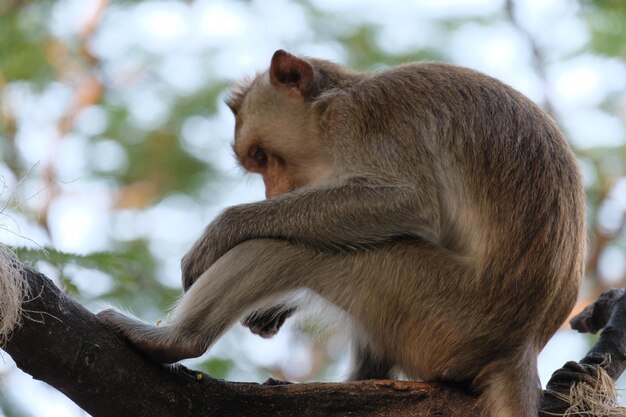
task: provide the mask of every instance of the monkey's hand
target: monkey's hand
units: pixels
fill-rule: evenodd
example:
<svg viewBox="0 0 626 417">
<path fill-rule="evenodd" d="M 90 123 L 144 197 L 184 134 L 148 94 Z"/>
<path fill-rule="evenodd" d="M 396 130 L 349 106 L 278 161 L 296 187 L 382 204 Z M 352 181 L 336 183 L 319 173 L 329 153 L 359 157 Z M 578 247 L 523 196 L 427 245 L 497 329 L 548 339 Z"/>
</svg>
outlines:
<svg viewBox="0 0 626 417">
<path fill-rule="evenodd" d="M 212 265 L 224 254 L 237 244 L 231 243 L 233 239 L 229 237 L 228 228 L 225 218 L 228 212 L 228 210 L 208 225 L 200 239 L 196 241 L 191 249 L 183 257 L 181 263 L 183 288 L 186 292 L 196 280 Z"/>
<path fill-rule="evenodd" d="M 295 312 L 296 308 L 283 305 L 277 305 L 264 310 L 255 311 L 242 320 L 242 324 L 250 329 L 252 333 L 256 334 L 264 338 L 270 338 L 277 334 L 287 318 L 291 316 Z"/>
<path fill-rule="evenodd" d="M 205 229 L 201 237 L 196 241 L 192 247 L 183 257 L 181 263 L 183 288 L 186 292 L 196 280 L 220 258 L 237 245 L 247 240 L 266 237 L 265 233 L 256 225 L 258 221 L 254 216 L 254 203 L 229 207 L 213 220 Z M 253 217 L 252 221 L 246 220 Z"/>
</svg>

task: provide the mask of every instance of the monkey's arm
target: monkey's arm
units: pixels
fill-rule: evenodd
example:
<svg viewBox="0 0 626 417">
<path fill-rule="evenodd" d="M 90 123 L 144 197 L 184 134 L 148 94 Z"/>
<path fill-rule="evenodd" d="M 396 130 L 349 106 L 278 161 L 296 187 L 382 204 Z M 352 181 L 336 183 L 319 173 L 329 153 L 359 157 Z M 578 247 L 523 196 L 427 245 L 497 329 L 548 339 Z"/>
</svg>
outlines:
<svg viewBox="0 0 626 417">
<path fill-rule="evenodd" d="M 198 277 L 218 259 L 232 248 L 245 241 L 258 238 L 274 238 L 298 242 L 314 248 L 339 250 L 367 247 L 399 236 L 414 235 L 435 241 L 437 234 L 435 228 L 439 223 L 439 211 L 435 196 L 418 193 L 409 186 L 387 184 L 359 177 L 317 187 L 302 188 L 264 201 L 231 207 L 218 216 L 205 230 L 201 237 L 184 257 L 182 263 L 184 288 L 188 289 Z"/>
</svg>

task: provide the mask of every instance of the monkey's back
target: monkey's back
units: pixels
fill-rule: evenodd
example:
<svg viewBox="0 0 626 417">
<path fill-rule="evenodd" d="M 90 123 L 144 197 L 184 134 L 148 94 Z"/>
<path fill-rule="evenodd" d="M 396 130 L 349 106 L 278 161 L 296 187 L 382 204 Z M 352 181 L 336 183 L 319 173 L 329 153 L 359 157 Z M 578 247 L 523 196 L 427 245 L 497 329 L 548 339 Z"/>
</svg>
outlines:
<svg viewBox="0 0 626 417">
<path fill-rule="evenodd" d="M 575 158 L 558 128 L 549 116 L 522 94 L 495 79 L 469 69 L 439 63 L 422 63 L 407 65 L 367 76 L 337 96 L 337 102 L 343 110 L 334 126 L 349 126 L 338 130 L 333 139 L 345 155 L 369 166 L 373 174 L 393 178 L 399 183 L 414 186 L 422 198 L 431 200 L 430 229 L 419 234 L 432 243 L 451 251 L 473 266 L 473 276 L 459 286 L 463 295 L 480 300 L 472 309 L 472 314 L 484 315 L 483 327 L 507 327 L 516 330 L 509 335 L 508 345 L 531 342 L 538 352 L 558 328 L 573 306 L 582 278 L 585 246 L 584 191 Z M 363 147 L 346 152 L 351 143 L 358 143 Z M 461 307 L 453 298 L 447 308 Z"/>
</svg>

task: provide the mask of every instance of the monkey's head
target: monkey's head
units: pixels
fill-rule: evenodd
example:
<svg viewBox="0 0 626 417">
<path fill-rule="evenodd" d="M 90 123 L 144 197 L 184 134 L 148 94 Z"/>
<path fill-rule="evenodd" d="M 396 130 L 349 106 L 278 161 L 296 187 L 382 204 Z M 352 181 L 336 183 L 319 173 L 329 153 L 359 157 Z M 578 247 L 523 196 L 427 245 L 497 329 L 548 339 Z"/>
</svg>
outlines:
<svg viewBox="0 0 626 417">
<path fill-rule="evenodd" d="M 269 70 L 257 75 L 255 79 L 241 84 L 233 90 L 227 104 L 234 113 L 236 121 L 233 149 L 241 166 L 247 171 L 262 174 L 268 198 L 288 192 L 300 187 L 317 183 L 331 177 L 334 171 L 332 157 L 328 151 L 328 146 L 324 146 L 320 137 L 319 118 L 312 109 L 321 92 L 329 87 L 334 79 L 339 79 L 344 70 L 339 66 L 324 61 L 299 58 L 280 49 L 273 54 Z"/>
</svg>

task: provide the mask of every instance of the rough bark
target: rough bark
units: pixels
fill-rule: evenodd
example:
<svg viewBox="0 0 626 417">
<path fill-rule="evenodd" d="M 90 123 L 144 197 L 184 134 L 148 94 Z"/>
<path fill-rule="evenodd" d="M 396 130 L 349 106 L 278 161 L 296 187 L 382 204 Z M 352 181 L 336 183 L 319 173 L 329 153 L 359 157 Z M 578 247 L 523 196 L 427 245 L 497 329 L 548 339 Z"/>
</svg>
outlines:
<svg viewBox="0 0 626 417">
<path fill-rule="evenodd" d="M 149 361 L 116 335 L 92 314 L 62 292 L 46 276 L 26 267 L 22 275 L 30 282 L 31 296 L 24 304 L 25 318 L 22 325 L 13 332 L 3 348 L 23 371 L 55 387 L 94 417 L 107 416 L 324 416 L 478 416 L 480 412 L 472 395 L 455 386 L 416 382 L 390 381 L 368 381 L 352 383 L 269 384 L 241 383 L 222 381 L 179 365 L 165 366 Z M 595 371 L 587 365 L 602 360 L 612 378 L 617 378 L 626 365 L 625 356 L 626 302 L 622 292 L 622 297 L 613 297 L 612 304 L 599 306 L 610 311 L 602 326 L 608 322 L 607 328 L 616 329 L 608 332 L 590 353 L 595 359 L 584 360 L 573 370 L 570 364 L 555 373 L 557 381 L 552 390 L 565 392 L 572 383 L 583 380 Z M 544 407 L 552 413 L 563 412 L 568 406 L 552 395 L 544 395 Z M 607 354 L 615 356 L 607 365 L 605 359 Z"/>
<path fill-rule="evenodd" d="M 613 289 L 602 293 L 596 302 L 588 306 L 570 321 L 572 328 L 582 333 L 595 333 L 602 330 L 599 340 L 583 359 L 578 362 L 568 362 L 561 368 L 555 371 L 547 385 L 542 402 L 543 417 L 561 413 L 571 405 L 563 399 L 562 394 L 568 396 L 572 386 L 577 383 L 586 384 L 592 387 L 601 385 L 601 378 L 598 368 L 602 368 L 614 382 L 619 378 L 626 368 L 626 289 Z M 608 410 L 603 408 L 599 411 L 584 413 L 573 413 L 572 416 L 584 415 L 589 416 L 626 416 L 626 409 L 616 409 Z"/>
</svg>

